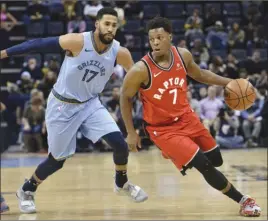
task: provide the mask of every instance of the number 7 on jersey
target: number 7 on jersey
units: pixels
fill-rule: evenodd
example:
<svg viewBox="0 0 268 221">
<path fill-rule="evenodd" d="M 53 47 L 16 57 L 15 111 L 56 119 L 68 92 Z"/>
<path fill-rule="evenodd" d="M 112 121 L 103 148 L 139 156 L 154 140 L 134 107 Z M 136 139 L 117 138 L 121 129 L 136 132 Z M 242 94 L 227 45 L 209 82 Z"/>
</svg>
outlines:
<svg viewBox="0 0 268 221">
<path fill-rule="evenodd" d="M 173 104 L 176 104 L 177 100 L 177 93 L 178 89 L 173 89 L 169 91 L 169 94 L 174 94 L 173 97 Z"/>
</svg>

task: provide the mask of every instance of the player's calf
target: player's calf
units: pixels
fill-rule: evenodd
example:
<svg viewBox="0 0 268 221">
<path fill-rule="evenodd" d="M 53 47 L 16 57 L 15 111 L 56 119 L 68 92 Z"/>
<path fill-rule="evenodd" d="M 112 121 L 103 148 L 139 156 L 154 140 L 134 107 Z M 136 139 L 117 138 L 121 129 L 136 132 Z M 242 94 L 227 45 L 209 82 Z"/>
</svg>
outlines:
<svg viewBox="0 0 268 221">
<path fill-rule="evenodd" d="M 261 211 L 260 207 L 257 205 L 253 199 L 240 193 L 227 179 L 223 174 L 214 167 L 210 161 L 200 150 L 189 164 L 194 167 L 203 175 L 205 179 L 211 186 L 220 191 L 225 195 L 232 199 L 241 205 L 240 214 L 244 216 L 259 216 Z"/>
<path fill-rule="evenodd" d="M 34 199 L 35 192 L 37 189 L 38 185 L 40 185 L 46 178 L 54 173 L 63 167 L 65 160 L 57 161 L 50 153 L 48 157 L 48 158 L 38 166 L 35 172 L 30 179 L 25 182 L 21 188 L 19 188 L 16 195 L 17 195 L 19 202 L 19 207 L 22 213 L 35 213 L 36 209 Z"/>
<path fill-rule="evenodd" d="M 114 132 L 106 135 L 102 138 L 113 148 L 113 157 L 116 169 L 115 174 L 115 187 L 114 189 L 116 193 L 126 195 L 130 197 L 134 202 L 142 202 L 148 199 L 148 196 L 143 189 L 142 189 L 138 186 L 133 184 L 128 181 L 127 172 L 127 167 L 129 152 L 127 143 L 125 141 L 123 136 L 121 132 Z"/>
</svg>

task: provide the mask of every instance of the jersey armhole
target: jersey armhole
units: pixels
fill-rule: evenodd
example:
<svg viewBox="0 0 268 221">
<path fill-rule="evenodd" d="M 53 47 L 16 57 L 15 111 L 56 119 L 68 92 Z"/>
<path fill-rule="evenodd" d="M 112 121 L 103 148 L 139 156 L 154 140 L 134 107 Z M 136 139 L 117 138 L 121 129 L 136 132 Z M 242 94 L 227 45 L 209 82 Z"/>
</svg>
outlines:
<svg viewBox="0 0 268 221">
<path fill-rule="evenodd" d="M 185 64 L 184 60 L 179 51 L 177 47 L 175 45 L 175 48 L 179 56 L 179 57 L 183 64 L 186 71 L 187 73 L 187 68 Z"/>
<path fill-rule="evenodd" d="M 141 61 L 144 63 L 147 69 L 148 77 L 149 77 L 149 81 L 147 85 L 143 84 L 142 82 L 141 87 L 141 88 L 145 90 L 150 88 L 152 80 L 151 78 L 151 74 L 150 69 L 148 65 L 145 60 L 142 59 Z"/>
</svg>

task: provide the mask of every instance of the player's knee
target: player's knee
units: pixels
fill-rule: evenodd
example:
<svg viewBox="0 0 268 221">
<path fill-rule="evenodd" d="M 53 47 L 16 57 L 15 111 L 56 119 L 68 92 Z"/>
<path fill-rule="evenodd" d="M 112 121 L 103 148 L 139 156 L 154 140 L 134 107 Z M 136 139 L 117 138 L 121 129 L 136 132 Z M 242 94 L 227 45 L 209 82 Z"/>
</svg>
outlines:
<svg viewBox="0 0 268 221">
<path fill-rule="evenodd" d="M 191 168 L 192 167 L 195 167 L 199 172 L 203 174 L 208 173 L 214 169 L 214 167 L 208 158 L 207 158 L 200 150 L 192 160 L 190 163 Z"/>
<path fill-rule="evenodd" d="M 128 157 L 129 153 L 127 144 L 125 141 L 123 136 L 121 132 L 114 132 L 104 136 L 103 138 L 113 149 L 113 155 L 114 163 L 117 165 L 126 165 L 128 162 Z"/>
<path fill-rule="evenodd" d="M 62 168 L 66 160 L 65 159 L 63 160 L 56 160 L 50 153 L 48 159 L 48 164 L 53 168 L 56 170 L 58 170 Z"/>
<path fill-rule="evenodd" d="M 223 162 L 223 160 L 219 147 L 218 147 L 213 150 L 207 153 L 205 153 L 205 154 L 214 167 L 218 167 L 222 166 Z"/>
</svg>

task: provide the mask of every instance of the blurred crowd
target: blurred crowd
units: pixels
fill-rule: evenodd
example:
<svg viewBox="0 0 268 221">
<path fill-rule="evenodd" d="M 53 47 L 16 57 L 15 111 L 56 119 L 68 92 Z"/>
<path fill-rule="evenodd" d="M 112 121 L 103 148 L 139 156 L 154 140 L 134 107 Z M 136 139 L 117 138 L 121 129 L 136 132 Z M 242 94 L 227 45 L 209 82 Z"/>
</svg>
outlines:
<svg viewBox="0 0 268 221">
<path fill-rule="evenodd" d="M 260 1 L 248 1 L 238 2 L 243 11 L 236 14 L 235 3 L 229 7 L 221 3 L 216 3 L 205 6 L 200 3 L 190 7 L 183 3 L 183 11 L 178 16 L 179 4 L 172 2 L 161 2 L 150 5 L 137 1 L 90 1 L 60 0 L 46 1 L 34 0 L 28 3 L 27 9 L 21 18 L 15 18 L 8 10 L 5 4 L 1 4 L 1 37 L 3 32 L 7 33 L 21 20 L 28 28 L 37 22 L 44 24 L 44 37 L 51 33 L 50 21 L 59 21 L 63 22 L 68 33 L 77 33 L 86 31 L 94 28 L 94 20 L 99 9 L 106 6 L 114 7 L 118 13 L 120 26 L 115 38 L 131 50 L 134 60 L 139 60 L 148 50 L 148 44 L 143 24 L 151 17 L 161 13 L 161 4 L 167 10 L 174 27 L 174 33 L 173 42 L 175 46 L 188 48 L 193 55 L 195 61 L 201 68 L 210 70 L 219 75 L 233 78 L 248 78 L 256 88 L 257 100 L 250 109 L 243 111 L 233 111 L 226 107 L 223 100 L 223 88 L 215 86 L 207 86 L 188 78 L 189 89 L 187 95 L 191 106 L 198 115 L 207 129 L 211 131 L 221 148 L 250 148 L 260 146 L 267 146 L 268 134 L 264 127 L 268 125 L 268 105 L 267 101 L 268 81 L 268 62 L 267 58 L 268 40 L 267 31 L 268 15 L 264 13 L 267 8 L 267 3 Z M 62 60 L 62 55 L 50 54 L 43 59 L 38 56 L 30 55 L 25 58 L 21 68 L 19 79 L 7 82 L 8 94 L 6 101 L 1 103 L 1 116 L 8 125 L 8 145 L 19 144 L 25 152 L 45 152 L 47 148 L 45 117 L 46 100 L 57 78 Z M 120 89 L 125 73 L 122 67 L 117 65 L 112 76 L 100 98 L 115 120 L 126 137 L 126 131 L 122 119 L 119 106 Z M 143 149 L 148 149 L 151 143 L 146 137 L 142 128 L 142 106 L 138 94 L 134 102 L 133 119 L 136 127 L 143 139 Z M 78 132 L 77 137 L 78 151 L 92 151 L 96 149 L 103 151 L 110 151 L 109 147 L 102 141 L 94 144 L 87 140 Z M 0 50 L 6 47 L 3 38 Z M 176 15 L 171 14 L 175 7 Z M 221 11 L 217 6 L 221 4 Z"/>
</svg>

